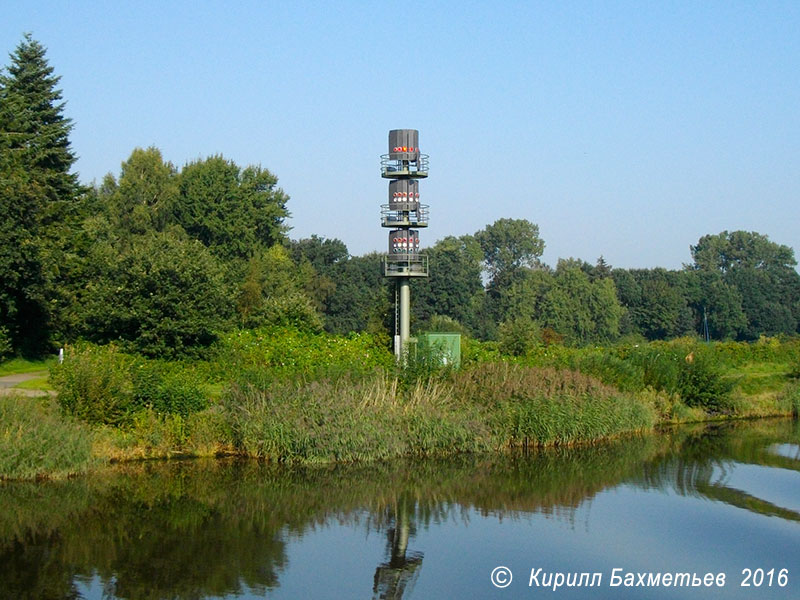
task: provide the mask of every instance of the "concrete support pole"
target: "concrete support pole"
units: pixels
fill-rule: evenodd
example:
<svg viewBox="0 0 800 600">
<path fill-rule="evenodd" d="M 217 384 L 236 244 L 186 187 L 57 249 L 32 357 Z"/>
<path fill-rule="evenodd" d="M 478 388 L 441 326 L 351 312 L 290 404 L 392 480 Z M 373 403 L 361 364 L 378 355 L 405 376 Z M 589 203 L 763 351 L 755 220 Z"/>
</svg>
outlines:
<svg viewBox="0 0 800 600">
<path fill-rule="evenodd" d="M 406 277 L 398 278 L 400 309 L 400 344 L 401 354 L 407 350 L 407 346 L 410 338 L 410 280 Z"/>
</svg>

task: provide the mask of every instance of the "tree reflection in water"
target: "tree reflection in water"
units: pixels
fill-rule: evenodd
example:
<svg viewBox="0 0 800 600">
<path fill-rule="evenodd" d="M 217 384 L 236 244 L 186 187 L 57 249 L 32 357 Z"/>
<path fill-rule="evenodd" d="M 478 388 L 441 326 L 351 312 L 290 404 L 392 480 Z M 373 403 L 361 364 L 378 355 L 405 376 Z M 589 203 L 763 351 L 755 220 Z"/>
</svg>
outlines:
<svg viewBox="0 0 800 600">
<path fill-rule="evenodd" d="M 386 534 L 385 557 L 374 572 L 373 589 L 374 598 L 399 598 L 409 594 L 419 576 L 425 548 L 413 547 L 416 532 L 447 520 L 490 514 L 502 519 L 536 513 L 570 519 L 576 509 L 602 491 L 623 483 L 644 488 L 673 489 L 679 494 L 702 497 L 793 522 L 800 521 L 800 514 L 728 485 L 725 474 L 739 463 L 799 471 L 799 461 L 774 452 L 775 444 L 799 444 L 798 423 L 783 421 L 694 428 L 679 428 L 664 434 L 638 437 L 588 448 L 561 449 L 529 455 L 513 454 L 289 470 L 252 461 L 190 461 L 121 466 L 88 477 L 61 482 L 0 484 L 0 598 L 79 598 L 79 587 L 95 580 L 108 598 L 194 598 L 249 593 L 264 595 L 279 584 L 286 565 L 289 539 L 332 521 L 360 527 L 365 510 L 369 517 L 367 528 Z"/>
</svg>

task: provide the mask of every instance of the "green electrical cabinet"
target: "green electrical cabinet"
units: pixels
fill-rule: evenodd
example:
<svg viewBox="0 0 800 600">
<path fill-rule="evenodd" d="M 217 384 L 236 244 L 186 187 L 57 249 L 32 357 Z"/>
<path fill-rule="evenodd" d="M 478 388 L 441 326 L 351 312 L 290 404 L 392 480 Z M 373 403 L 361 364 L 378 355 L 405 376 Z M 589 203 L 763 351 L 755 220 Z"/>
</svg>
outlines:
<svg viewBox="0 0 800 600">
<path fill-rule="evenodd" d="M 434 356 L 440 357 L 443 364 L 452 366 L 454 368 L 459 368 L 461 359 L 461 334 L 457 333 L 448 333 L 430 332 L 417 335 L 417 346 L 418 350 L 429 352 Z"/>
</svg>

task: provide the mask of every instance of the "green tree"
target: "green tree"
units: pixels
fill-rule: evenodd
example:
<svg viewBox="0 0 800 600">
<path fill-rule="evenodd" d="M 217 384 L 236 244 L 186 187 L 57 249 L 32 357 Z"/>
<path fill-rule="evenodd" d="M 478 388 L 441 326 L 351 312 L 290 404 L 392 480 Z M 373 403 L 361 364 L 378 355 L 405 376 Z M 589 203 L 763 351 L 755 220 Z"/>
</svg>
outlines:
<svg viewBox="0 0 800 600">
<path fill-rule="evenodd" d="M 686 272 L 688 296 L 692 308 L 695 312 L 696 329 L 700 334 L 704 333 L 704 318 L 707 322 L 710 338 L 718 340 L 725 339 L 737 339 L 747 326 L 747 320 L 742 307 L 742 298 L 737 288 L 725 281 L 722 274 L 712 271 L 698 270 Z"/>
<path fill-rule="evenodd" d="M 612 279 L 605 277 L 591 281 L 588 274 L 582 269 L 581 261 L 560 259 L 553 277 L 553 284 L 542 299 L 541 323 L 564 336 L 567 341 L 576 344 L 585 344 L 591 342 L 606 342 L 617 338 L 620 334 L 619 325 L 623 311 L 616 294 L 616 289 Z"/>
<path fill-rule="evenodd" d="M 429 321 L 434 315 L 443 315 L 451 318 L 473 331 L 479 326 L 476 308 L 481 302 L 484 291 L 481 275 L 482 251 L 473 236 L 466 235 L 458 238 L 450 236 L 436 242 L 432 248 L 424 250 L 429 257 L 430 277 L 414 281 L 412 309 L 417 323 Z"/>
<path fill-rule="evenodd" d="M 224 259 L 248 259 L 255 253 L 286 241 L 286 228 L 284 221 L 289 215 L 286 205 L 289 197 L 277 186 L 277 178 L 267 170 L 256 166 L 250 166 L 243 169 L 219 155 L 187 164 L 181 171 L 179 178 L 179 197 L 174 208 L 173 215 L 176 223 L 182 226 L 191 237 L 200 241 L 213 252 Z"/>
<path fill-rule="evenodd" d="M 171 163 L 164 161 L 160 150 L 151 147 L 146 149 L 136 148 L 122 165 L 118 184 L 110 175 L 103 181 L 103 189 L 108 195 L 108 201 L 115 223 L 120 230 L 128 233 L 141 234 L 151 231 L 161 231 L 172 219 L 172 212 L 177 201 L 178 187 L 177 171 Z"/>
<path fill-rule="evenodd" d="M 329 275 L 334 265 L 347 260 L 349 255 L 346 245 L 339 239 L 326 239 L 312 233 L 311 237 L 296 241 L 292 240 L 289 245 L 292 257 L 296 264 L 301 264 L 305 258 L 319 274 Z"/>
<path fill-rule="evenodd" d="M 25 34 L 24 39 L 10 56 L 11 62 L 6 73 L 0 75 L 0 135 L 4 140 L 4 151 L 18 156 L 18 164 L 28 172 L 42 195 L 37 217 L 39 224 L 47 224 L 60 216 L 59 206 L 74 200 L 80 190 L 76 174 L 70 172 L 76 158 L 70 146 L 69 136 L 73 123 L 63 115 L 64 105 L 58 85 L 61 77 L 53 75 L 54 70 L 46 60 L 46 49 L 29 34 Z"/>
<path fill-rule="evenodd" d="M 45 279 L 35 217 L 39 201 L 28 175 L 4 149 L 0 148 L 0 213 L 3 217 L 0 221 L 0 327 L 5 333 L 10 350 L 32 353 L 39 352 L 47 334 L 45 326 L 48 318 L 45 299 Z"/>
<path fill-rule="evenodd" d="M 544 298 L 554 285 L 553 273 L 549 267 L 540 266 L 534 269 L 523 268 L 518 271 L 512 281 L 507 285 L 498 289 L 493 289 L 496 318 L 501 322 L 519 317 L 541 321 L 542 315 Z"/>
<path fill-rule="evenodd" d="M 533 267 L 538 265 L 545 246 L 544 242 L 539 236 L 539 227 L 525 219 L 516 219 L 504 218 L 496 221 L 475 234 L 475 238 L 483 251 L 485 263 L 490 276 L 493 280 L 497 275 L 524 267 Z"/>
<path fill-rule="evenodd" d="M 739 269 L 756 269 L 769 272 L 780 272 L 793 268 L 797 265 L 792 248 L 772 242 L 764 235 L 755 232 L 737 231 L 732 232 L 724 231 L 719 234 L 702 236 L 696 246 L 689 246 L 694 260 L 693 268 L 708 271 L 718 271 L 724 274 Z"/>
<path fill-rule="evenodd" d="M 797 263 L 792 248 L 772 242 L 764 235 L 754 232 L 738 231 L 730 232 L 724 231 L 720 234 L 703 236 L 691 250 L 694 262 L 688 269 L 707 275 L 716 274 L 721 277 L 721 281 L 738 294 L 746 321 L 743 327 L 734 327 L 742 339 L 757 339 L 760 335 L 791 334 L 798 332 L 800 321 L 800 304 L 797 300 L 800 295 L 800 276 L 795 269 Z M 731 294 L 717 284 L 722 299 L 729 304 Z"/>
<path fill-rule="evenodd" d="M 161 232 L 149 232 L 130 240 L 130 244 L 97 243 L 91 256 L 95 271 L 82 298 L 84 309 L 84 338 L 100 343 L 118 341 L 128 348 L 148 356 L 170 358 L 191 355 L 214 341 L 218 333 L 228 327 L 232 309 L 231 295 L 226 285 L 221 264 L 202 244 L 189 238 L 181 228 L 173 227 Z"/>
<path fill-rule="evenodd" d="M 64 104 L 58 85 L 60 79 L 48 63 L 45 48 L 27 33 L 10 57 L 12 62 L 0 76 L 0 209 L 4 222 L 0 228 L 0 326 L 6 329 L 15 349 L 28 353 L 45 352 L 51 327 L 48 297 L 56 267 L 54 259 L 65 238 L 63 230 L 70 219 L 74 204 L 81 191 L 76 175 L 70 172 L 75 159 L 68 139 L 73 123 L 63 115 Z"/>
<path fill-rule="evenodd" d="M 280 245 L 276 245 L 271 248 L 255 255 L 249 260 L 247 277 L 241 288 L 237 303 L 241 325 L 250 329 L 264 325 L 289 325 L 301 330 L 317 332 L 322 329 L 323 323 L 320 315 L 306 291 L 310 286 L 310 281 L 317 276 L 312 266 L 306 261 L 299 266 L 291 260 L 288 250 Z"/>
<path fill-rule="evenodd" d="M 514 286 L 520 279 L 525 277 L 526 270 L 540 267 L 540 258 L 544 248 L 544 242 L 539 236 L 538 226 L 524 219 L 503 218 L 496 221 L 474 235 L 483 252 L 485 268 L 489 278 L 486 301 L 483 310 L 494 323 L 499 323 L 505 319 L 503 298 L 506 291 Z"/>
<path fill-rule="evenodd" d="M 334 278 L 334 272 L 338 265 L 349 259 L 349 253 L 344 243 L 337 239 L 325 239 L 313 234 L 310 238 L 302 239 L 298 241 L 290 240 L 289 247 L 292 258 L 299 271 L 305 273 L 303 280 L 304 291 L 312 301 L 319 312 L 323 314 L 328 312 L 328 304 L 337 287 Z"/>
<path fill-rule="evenodd" d="M 693 331 L 695 326 L 689 303 L 685 273 L 658 268 L 654 269 L 634 269 L 630 270 L 614 269 L 612 275 L 622 306 L 628 311 L 621 319 L 621 332 L 641 335 L 650 340 L 663 339 L 680 336 Z"/>
<path fill-rule="evenodd" d="M 340 334 L 362 331 L 385 335 L 390 331 L 393 325 L 391 308 L 394 296 L 394 288 L 383 275 L 382 264 L 382 255 L 376 252 L 357 257 L 351 257 L 345 261 L 337 262 L 331 272 L 337 286 L 327 303 L 325 327 L 330 332 Z"/>
</svg>

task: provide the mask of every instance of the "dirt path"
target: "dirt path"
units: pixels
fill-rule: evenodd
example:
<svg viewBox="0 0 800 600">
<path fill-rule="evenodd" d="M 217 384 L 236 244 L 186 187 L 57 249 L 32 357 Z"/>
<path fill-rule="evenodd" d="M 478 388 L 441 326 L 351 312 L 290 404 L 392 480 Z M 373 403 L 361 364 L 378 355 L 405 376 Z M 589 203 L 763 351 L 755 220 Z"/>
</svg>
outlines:
<svg viewBox="0 0 800 600">
<path fill-rule="evenodd" d="M 47 390 L 24 389 L 16 389 L 13 387 L 25 381 L 47 375 L 47 371 L 37 371 L 33 372 L 8 375 L 0 377 L 0 395 L 15 394 L 33 397 L 51 395 Z"/>
</svg>

